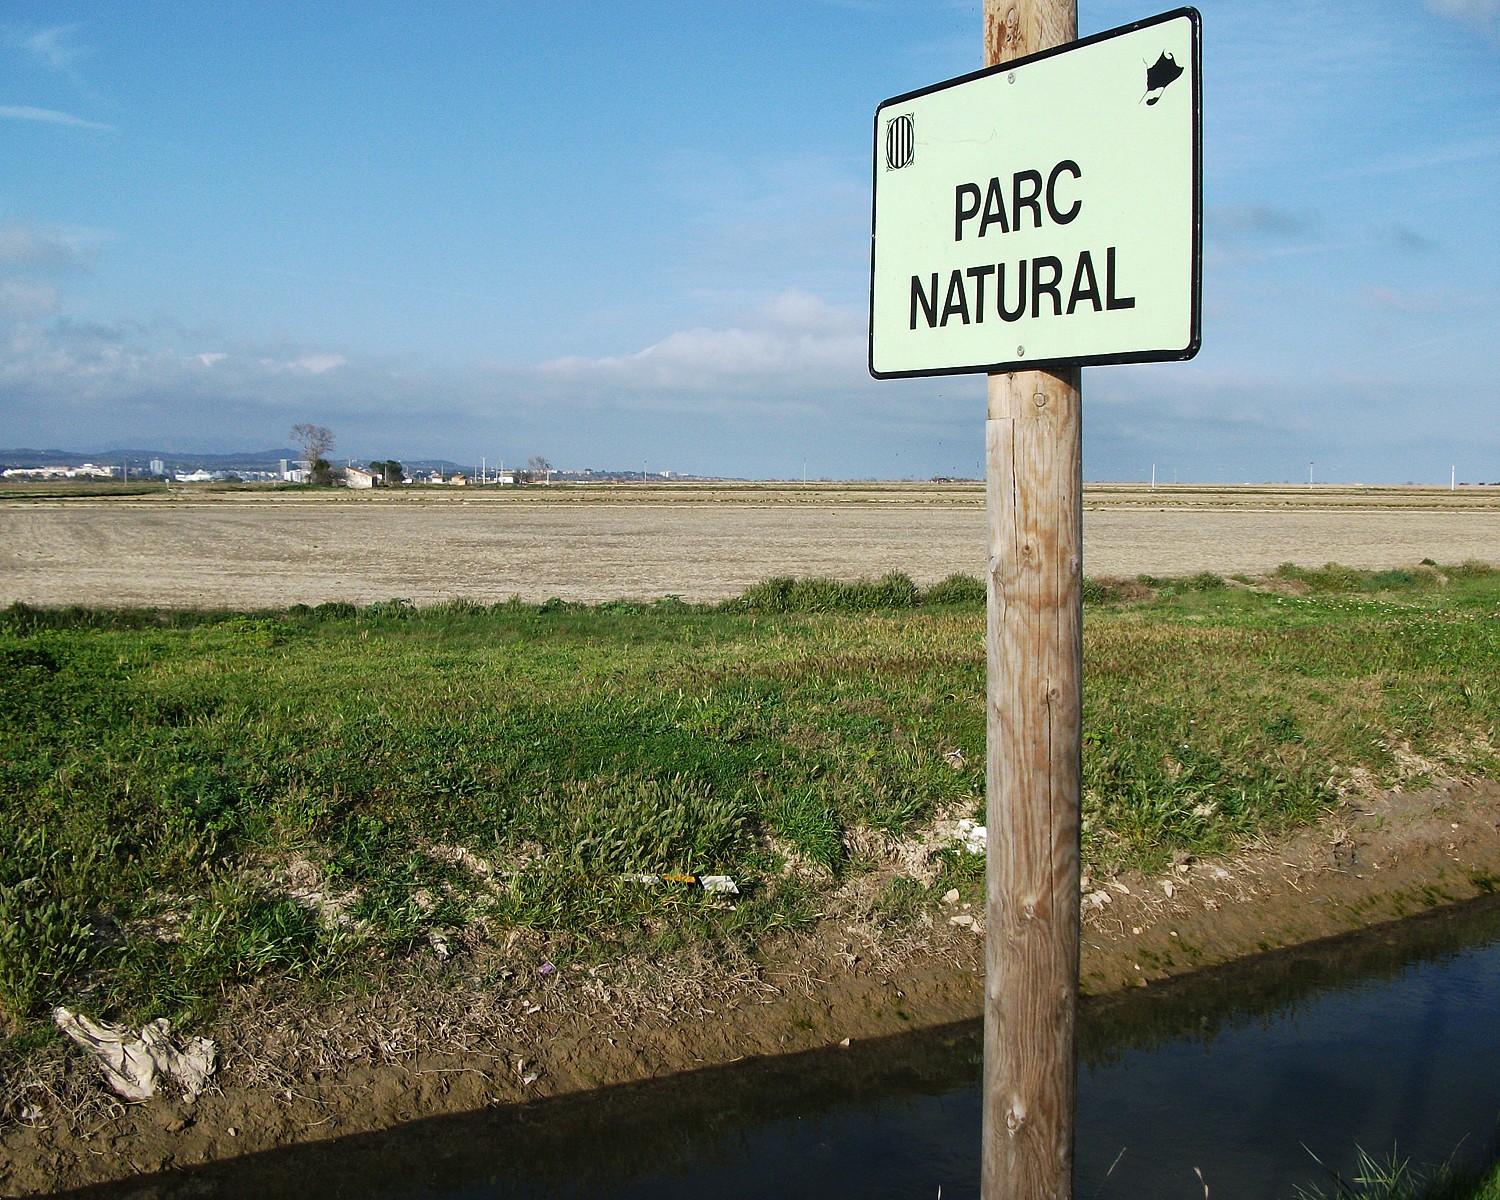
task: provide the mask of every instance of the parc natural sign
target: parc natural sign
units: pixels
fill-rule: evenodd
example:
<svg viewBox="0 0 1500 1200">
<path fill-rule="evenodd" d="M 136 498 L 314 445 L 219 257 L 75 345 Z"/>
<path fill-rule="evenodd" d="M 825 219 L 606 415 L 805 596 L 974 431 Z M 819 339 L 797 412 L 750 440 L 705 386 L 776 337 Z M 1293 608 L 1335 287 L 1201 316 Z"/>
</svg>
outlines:
<svg viewBox="0 0 1500 1200">
<path fill-rule="evenodd" d="M 1198 346 L 1201 259 L 1199 26 L 1196 11 L 1179 11 L 887 101 L 876 112 L 869 368 L 876 377 L 1001 370 L 1035 366 L 1191 358 Z"/>
</svg>

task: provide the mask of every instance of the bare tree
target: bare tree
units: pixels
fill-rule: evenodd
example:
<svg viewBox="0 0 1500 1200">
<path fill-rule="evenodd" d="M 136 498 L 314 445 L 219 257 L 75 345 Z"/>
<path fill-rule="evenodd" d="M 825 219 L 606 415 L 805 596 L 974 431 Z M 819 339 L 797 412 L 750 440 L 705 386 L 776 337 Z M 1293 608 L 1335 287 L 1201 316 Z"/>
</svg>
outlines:
<svg viewBox="0 0 1500 1200">
<path fill-rule="evenodd" d="M 325 427 L 308 423 L 298 423 L 291 428 L 291 437 L 302 452 L 302 457 L 310 463 L 325 457 L 332 448 L 334 441 L 333 433 Z"/>
<path fill-rule="evenodd" d="M 310 480 L 319 483 L 331 482 L 331 466 L 326 457 L 333 447 L 334 438 L 330 429 L 310 423 L 298 423 L 291 428 L 291 436 L 302 453 L 302 458 L 306 461 Z"/>
<path fill-rule="evenodd" d="M 550 475 L 554 469 L 549 460 L 540 455 L 532 455 L 528 461 L 527 475 L 532 481 L 539 477 L 545 481 L 550 483 Z"/>
</svg>

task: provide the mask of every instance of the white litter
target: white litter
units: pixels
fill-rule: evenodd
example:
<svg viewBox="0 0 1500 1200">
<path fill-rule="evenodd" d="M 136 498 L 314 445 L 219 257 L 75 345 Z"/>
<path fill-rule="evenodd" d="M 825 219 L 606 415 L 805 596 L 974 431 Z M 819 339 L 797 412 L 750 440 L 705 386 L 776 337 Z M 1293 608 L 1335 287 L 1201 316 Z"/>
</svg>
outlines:
<svg viewBox="0 0 1500 1200">
<path fill-rule="evenodd" d="M 970 819 L 966 818 L 958 821 L 954 830 L 952 844 L 970 854 L 977 855 L 986 853 L 987 827 Z"/>
<path fill-rule="evenodd" d="M 691 886 L 696 885 L 704 891 L 732 895 L 740 895 L 739 889 L 731 876 L 723 875 L 671 874 L 666 875 L 648 874 L 629 874 L 621 877 L 627 881 L 649 884 L 677 883 Z"/>
<path fill-rule="evenodd" d="M 122 1027 L 98 1023 L 60 1006 L 52 1013 L 59 1028 L 93 1057 L 113 1091 L 127 1101 L 140 1102 L 154 1097 L 164 1076 L 176 1082 L 187 1099 L 197 1098 L 216 1068 L 216 1046 L 211 1040 L 196 1036 L 181 1047 L 170 1037 L 170 1023 L 164 1017 L 146 1024 L 137 1036 Z"/>
</svg>

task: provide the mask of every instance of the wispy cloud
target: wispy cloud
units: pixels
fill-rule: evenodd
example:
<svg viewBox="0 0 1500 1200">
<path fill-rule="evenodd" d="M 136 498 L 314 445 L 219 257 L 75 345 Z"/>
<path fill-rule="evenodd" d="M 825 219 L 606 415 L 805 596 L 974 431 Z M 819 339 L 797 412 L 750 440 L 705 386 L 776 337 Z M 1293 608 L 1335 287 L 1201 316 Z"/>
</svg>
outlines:
<svg viewBox="0 0 1500 1200">
<path fill-rule="evenodd" d="M 57 312 L 59 296 L 57 290 L 51 286 L 23 279 L 0 279 L 0 317 L 12 320 L 35 320 L 53 315 Z"/>
<path fill-rule="evenodd" d="M 1321 226 L 1321 218 L 1315 213 L 1261 204 L 1257 205 L 1224 205 L 1211 207 L 1207 214 L 1206 229 L 1212 236 L 1262 238 L 1277 240 L 1301 237 L 1318 232 Z"/>
<path fill-rule="evenodd" d="M 0 118 L 27 121 L 108 132 L 117 129 L 112 125 L 90 120 L 59 111 L 30 106 L 0 105 Z"/>
<path fill-rule="evenodd" d="M 61 72 L 69 70 L 73 64 L 91 53 L 91 49 L 76 45 L 72 39 L 80 27 L 77 23 L 36 30 L 17 30 L 10 33 L 6 39 L 10 44 L 23 50 L 37 62 L 48 69 Z"/>
<path fill-rule="evenodd" d="M 662 251 L 674 277 L 690 281 L 735 279 L 738 287 L 765 291 L 790 285 L 826 295 L 858 284 L 868 271 L 869 188 L 864 157 L 847 161 L 828 156 L 794 155 L 782 160 L 739 160 L 716 153 L 692 153 L 674 157 L 663 165 L 668 202 L 680 207 L 681 219 Z"/>
<path fill-rule="evenodd" d="M 1439 15 L 1477 26 L 1493 34 L 1500 34 L 1500 0 L 1424 0 L 1426 7 Z"/>
<path fill-rule="evenodd" d="M 1412 254 L 1426 255 L 1440 249 L 1441 243 L 1430 237 L 1407 226 L 1399 225 L 1390 230 L 1390 239 L 1392 244 L 1399 249 Z"/>
<path fill-rule="evenodd" d="M 1500 156 L 1500 134 L 1487 133 L 1464 141 L 1435 146 L 1416 147 L 1410 151 L 1380 157 L 1356 167 L 1330 173 L 1326 178 L 1335 181 L 1421 171 L 1483 161 Z"/>
<path fill-rule="evenodd" d="M 865 337 L 864 313 L 831 306 L 804 292 L 790 289 L 733 327 L 697 328 L 675 332 L 634 354 L 599 358 L 571 356 L 541 364 L 537 370 L 545 377 L 631 389 L 698 390 L 764 386 L 772 378 L 780 387 L 825 385 L 864 380 Z"/>
<path fill-rule="evenodd" d="M 47 271 L 86 269 L 97 256 L 101 236 L 98 232 L 35 224 L 27 221 L 12 220 L 0 225 L 0 269 L 42 270 Z"/>
<path fill-rule="evenodd" d="M 286 365 L 292 369 L 303 371 L 315 375 L 320 375 L 328 371 L 347 365 L 348 359 L 343 354 L 324 352 L 309 352 L 301 355 Z"/>
<path fill-rule="evenodd" d="M 1366 288 L 1363 293 L 1364 304 L 1378 312 L 1409 316 L 1435 314 L 1449 308 L 1452 303 L 1451 297 L 1423 290 L 1407 290 L 1381 285 Z"/>
</svg>

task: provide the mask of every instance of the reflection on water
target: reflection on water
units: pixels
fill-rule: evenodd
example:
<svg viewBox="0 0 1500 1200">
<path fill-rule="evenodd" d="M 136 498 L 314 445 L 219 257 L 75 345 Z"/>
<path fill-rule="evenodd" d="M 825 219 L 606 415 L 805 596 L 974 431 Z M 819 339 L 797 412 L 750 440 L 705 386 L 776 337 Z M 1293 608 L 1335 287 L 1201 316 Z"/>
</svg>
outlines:
<svg viewBox="0 0 1500 1200">
<path fill-rule="evenodd" d="M 1444 1161 L 1456 1145 L 1469 1154 L 1486 1153 L 1500 1110 L 1500 1050 L 1494 998 L 1500 994 L 1500 898 L 1475 902 L 1374 931 L 1262 957 L 1147 989 L 1085 1002 L 1081 1032 L 1076 1196 L 1202 1200 L 1201 1170 L 1215 1200 L 1286 1198 L 1322 1174 L 1313 1158 L 1347 1171 L 1357 1144 L 1381 1154 L 1396 1145 L 1416 1161 Z M 977 1021 L 941 1029 L 720 1069 L 468 1116 L 427 1120 L 394 1131 L 251 1156 L 238 1161 L 80 1193 L 99 1198 L 308 1195 L 399 1200 L 509 1198 L 602 1200 L 793 1197 L 965 1197 L 978 1193 L 980 1029 Z"/>
<path fill-rule="evenodd" d="M 1489 900 L 1338 943 L 1312 947 L 1215 973 L 1205 980 L 1216 994 L 1201 997 L 1187 980 L 1177 996 L 1151 997 L 1158 1016 L 1129 1032 L 1130 1014 L 1120 1013 L 1121 1038 L 1092 1022 L 1089 1037 L 1102 1040 L 1079 1079 L 1080 1195 L 1092 1195 L 1099 1179 L 1104 1196 L 1202 1197 L 1193 1167 L 1201 1168 L 1214 1197 L 1291 1197 L 1297 1186 L 1327 1179 L 1317 1160 L 1348 1173 L 1356 1143 L 1381 1156 L 1397 1148 L 1416 1162 L 1443 1162 L 1458 1146 L 1471 1159 L 1489 1152 L 1500 1111 L 1500 1041 L 1494 1021 L 1500 977 L 1500 903 Z M 1108 1155 L 1124 1154 L 1107 1181 Z"/>
</svg>

